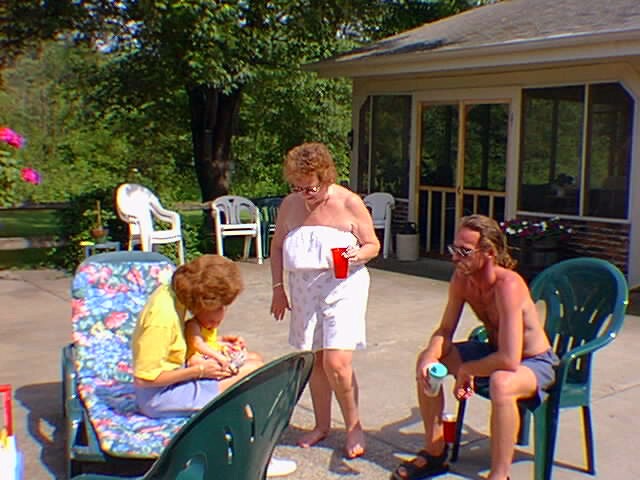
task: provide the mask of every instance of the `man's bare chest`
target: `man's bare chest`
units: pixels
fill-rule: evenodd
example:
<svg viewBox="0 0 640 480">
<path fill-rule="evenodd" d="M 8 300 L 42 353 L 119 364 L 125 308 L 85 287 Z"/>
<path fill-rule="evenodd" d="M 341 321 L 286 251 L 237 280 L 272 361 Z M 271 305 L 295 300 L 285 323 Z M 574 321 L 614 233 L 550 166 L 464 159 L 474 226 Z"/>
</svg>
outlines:
<svg viewBox="0 0 640 480">
<path fill-rule="evenodd" d="M 483 295 L 478 293 L 476 294 L 471 294 L 466 298 L 466 302 L 473 311 L 477 318 L 486 326 L 493 329 L 497 329 L 499 322 L 499 315 L 498 310 L 493 293 L 490 295 Z"/>
</svg>

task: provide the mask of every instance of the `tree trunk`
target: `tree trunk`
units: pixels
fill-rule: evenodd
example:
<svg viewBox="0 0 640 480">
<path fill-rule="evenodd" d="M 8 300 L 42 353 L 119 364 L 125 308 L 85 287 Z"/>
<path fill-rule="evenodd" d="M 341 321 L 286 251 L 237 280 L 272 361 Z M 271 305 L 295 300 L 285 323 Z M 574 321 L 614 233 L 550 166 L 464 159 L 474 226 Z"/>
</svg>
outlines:
<svg viewBox="0 0 640 480">
<path fill-rule="evenodd" d="M 200 187 L 203 202 L 209 201 L 219 196 L 227 194 L 229 190 L 231 165 L 230 152 L 230 145 L 239 110 L 241 91 L 237 89 L 227 95 L 218 89 L 204 85 L 199 85 L 188 89 L 191 115 L 191 124 L 196 173 Z"/>
</svg>

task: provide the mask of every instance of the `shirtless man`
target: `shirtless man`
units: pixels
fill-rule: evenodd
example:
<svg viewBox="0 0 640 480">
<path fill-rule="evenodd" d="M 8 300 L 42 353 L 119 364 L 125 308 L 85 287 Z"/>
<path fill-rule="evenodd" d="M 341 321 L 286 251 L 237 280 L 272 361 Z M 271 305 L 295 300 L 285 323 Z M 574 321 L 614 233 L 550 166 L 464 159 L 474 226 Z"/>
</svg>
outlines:
<svg viewBox="0 0 640 480">
<path fill-rule="evenodd" d="M 456 268 L 450 283 L 448 302 L 439 326 L 432 335 L 427 346 L 418 356 L 416 370 L 418 400 L 425 430 L 425 448 L 411 461 L 403 463 L 393 472 L 392 479 L 419 479 L 432 477 L 448 471 L 446 448 L 441 420 L 444 404 L 442 390 L 433 398 L 425 394 L 428 364 L 441 361 L 455 377 L 454 395 L 458 400 L 469 398 L 473 393 L 474 377 L 489 377 L 491 402 L 491 470 L 487 480 L 504 480 L 509 478 L 516 437 L 519 426 L 518 400 L 525 400 L 528 408 L 534 408 L 544 399 L 544 390 L 555 381 L 554 366 L 558 361 L 549 343 L 526 284 L 520 275 L 512 270 L 515 264 L 509 254 L 503 233 L 495 221 L 485 216 L 471 215 L 461 220 L 453 245 L 448 247 Z M 471 342 L 452 342 L 465 302 L 469 305 L 488 331 L 489 343 Z"/>
</svg>

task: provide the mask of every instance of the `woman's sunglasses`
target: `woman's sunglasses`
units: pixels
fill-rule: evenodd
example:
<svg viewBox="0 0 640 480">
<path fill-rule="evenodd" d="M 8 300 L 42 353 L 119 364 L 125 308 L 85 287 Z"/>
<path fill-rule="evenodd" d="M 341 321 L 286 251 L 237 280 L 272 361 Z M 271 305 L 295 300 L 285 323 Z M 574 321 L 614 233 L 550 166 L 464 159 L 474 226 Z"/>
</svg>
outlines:
<svg viewBox="0 0 640 480">
<path fill-rule="evenodd" d="M 302 193 L 313 194 L 318 193 L 321 188 L 322 184 L 317 184 L 319 185 L 311 186 L 307 187 L 291 186 L 291 191 L 297 193 Z"/>
</svg>

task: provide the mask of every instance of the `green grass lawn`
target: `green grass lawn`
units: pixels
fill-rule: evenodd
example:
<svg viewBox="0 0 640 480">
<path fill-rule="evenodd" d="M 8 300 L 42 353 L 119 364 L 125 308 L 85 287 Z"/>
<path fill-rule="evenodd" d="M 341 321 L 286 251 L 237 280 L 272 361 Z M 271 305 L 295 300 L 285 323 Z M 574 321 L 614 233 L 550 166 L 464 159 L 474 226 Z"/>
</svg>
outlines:
<svg viewBox="0 0 640 480">
<path fill-rule="evenodd" d="M 28 248 L 30 249 L 12 250 L 0 250 L 0 270 L 5 269 L 35 269 L 40 267 L 49 266 L 48 255 L 51 249 L 45 248 Z"/>
<path fill-rule="evenodd" d="M 60 233 L 59 223 L 54 209 L 27 209 L 23 210 L 0 210 L 0 237 L 23 237 L 54 236 Z M 50 264 L 48 257 L 50 248 L 28 248 L 17 250 L 0 250 L 0 269 L 31 269 L 46 266 Z"/>
<path fill-rule="evenodd" d="M 30 209 L 16 210 L 0 210 L 0 237 L 17 237 L 62 236 L 61 228 L 54 209 Z M 52 249 L 46 248 L 30 248 L 17 250 L 0 250 L 0 269 L 28 269 L 51 265 L 51 261 L 48 256 Z M 195 229 L 203 222 L 202 210 L 184 210 L 179 212 L 182 218 L 183 228 L 189 226 Z M 242 240 L 234 238 L 225 240 L 225 253 L 229 256 L 239 256 L 242 250 Z M 193 243 L 193 237 L 188 239 Z M 126 244 L 121 246 L 126 249 Z"/>
<path fill-rule="evenodd" d="M 50 209 L 35 210 L 0 210 L 0 237 L 20 237 L 43 236 L 51 236 L 60 234 L 60 229 L 55 210 Z"/>
</svg>

